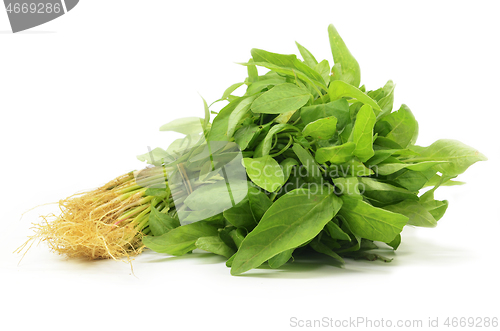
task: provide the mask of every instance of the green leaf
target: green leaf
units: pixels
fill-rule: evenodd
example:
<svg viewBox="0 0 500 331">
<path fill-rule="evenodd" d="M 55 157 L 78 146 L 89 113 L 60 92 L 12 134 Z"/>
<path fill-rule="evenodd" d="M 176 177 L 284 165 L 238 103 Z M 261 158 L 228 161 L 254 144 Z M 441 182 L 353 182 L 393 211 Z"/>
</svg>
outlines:
<svg viewBox="0 0 500 331">
<path fill-rule="evenodd" d="M 330 83 L 336 80 L 342 80 L 342 68 L 340 63 L 334 63 L 334 64 L 331 69 L 330 82 Z"/>
<path fill-rule="evenodd" d="M 205 116 L 203 122 L 203 131 L 201 132 L 205 132 L 207 129 L 209 125 L 210 121 L 211 114 L 210 113 L 209 107 L 205 99 L 202 97 L 203 102 L 204 106 L 204 108 Z"/>
<path fill-rule="evenodd" d="M 234 226 L 230 225 L 218 229 L 218 235 L 221 240 L 228 246 L 236 251 L 237 249 L 237 247 L 230 235 L 230 232 L 236 229 Z"/>
<path fill-rule="evenodd" d="M 232 265 L 232 263 L 236 254 L 233 254 L 226 262 L 226 267 L 230 268 Z"/>
<path fill-rule="evenodd" d="M 360 68 L 358 63 L 352 55 L 346 46 L 344 42 L 335 28 L 331 23 L 328 28 L 329 39 L 332 53 L 335 64 L 339 63 L 341 65 L 342 75 L 342 80 L 356 87 L 360 86 Z"/>
<path fill-rule="evenodd" d="M 325 82 L 329 82 L 330 76 L 330 66 L 327 60 L 322 60 L 322 61 L 314 66 L 314 70 L 319 73 L 324 80 Z"/>
<path fill-rule="evenodd" d="M 188 135 L 183 138 L 177 139 L 172 142 L 168 147 L 166 151 L 168 156 L 164 159 L 169 160 L 173 160 L 174 157 L 177 158 L 184 155 L 188 152 L 194 147 L 205 141 L 205 138 L 195 134 L 193 135 Z"/>
<path fill-rule="evenodd" d="M 284 175 L 284 182 L 287 182 L 294 167 L 300 164 L 298 162 L 296 159 L 292 158 L 287 158 L 280 163 L 281 168 L 282 167 Z"/>
<path fill-rule="evenodd" d="M 308 190 L 297 189 L 290 192 L 281 197 L 271 206 L 255 229 L 246 236 L 232 263 L 231 274 L 238 275 L 260 265 L 274 256 L 284 251 L 294 248 L 315 237 L 340 209 L 342 204 L 341 200 L 330 192 L 315 194 Z"/>
<path fill-rule="evenodd" d="M 398 234 L 394 239 L 394 240 L 389 243 L 386 243 L 395 250 L 400 246 L 401 242 L 401 234 Z"/>
<path fill-rule="evenodd" d="M 436 170 L 431 169 L 424 171 L 419 172 L 410 170 L 402 170 L 392 174 L 388 175 L 387 179 L 390 181 L 395 183 L 411 191 L 415 192 L 423 188 L 428 181 L 436 172 Z"/>
<path fill-rule="evenodd" d="M 168 190 L 165 188 L 153 188 L 149 187 L 145 192 L 145 195 L 149 196 L 153 196 L 163 198 L 167 198 L 170 194 L 169 190 Z"/>
<path fill-rule="evenodd" d="M 430 201 L 422 202 L 422 206 L 431 214 L 436 221 L 439 221 L 444 215 L 448 207 L 448 201 L 446 200 L 441 201 L 437 200 L 428 200 Z"/>
<path fill-rule="evenodd" d="M 344 163 L 348 161 L 352 158 L 355 147 L 356 149 L 356 144 L 353 142 L 348 142 L 338 146 L 326 147 L 320 148 L 316 150 L 315 158 L 318 163 L 322 164 L 328 161 L 335 164 L 340 164 Z"/>
<path fill-rule="evenodd" d="M 164 150 L 160 148 L 156 148 L 147 153 L 140 155 L 137 156 L 137 159 L 142 162 L 146 162 L 149 164 L 158 166 L 162 164 L 164 160 L 169 158 L 169 153 L 168 153 Z"/>
<path fill-rule="evenodd" d="M 356 158 L 352 158 L 345 163 L 337 165 L 338 164 L 333 164 L 328 168 L 328 172 L 329 176 L 333 178 L 338 177 L 345 177 L 368 176 L 374 174 L 374 171 L 370 168 L 368 168 L 361 162 Z"/>
<path fill-rule="evenodd" d="M 403 148 L 405 148 L 415 143 L 418 136 L 418 124 L 409 108 L 403 104 L 398 111 L 392 113 L 384 117 L 380 122 L 385 122 L 389 124 L 391 128 L 390 132 L 384 135 L 385 137 L 394 141 Z"/>
<path fill-rule="evenodd" d="M 358 177 L 340 177 L 332 179 L 332 180 L 335 185 L 337 195 L 338 194 L 344 194 L 348 195 L 353 198 L 359 199 L 363 199 L 360 190 L 360 183 Z"/>
<path fill-rule="evenodd" d="M 291 248 L 276 255 L 269 259 L 268 262 L 269 266 L 274 269 L 279 268 L 285 264 L 292 258 L 292 254 L 295 248 Z"/>
<path fill-rule="evenodd" d="M 383 88 L 383 90 L 385 94 L 386 95 L 377 102 L 381 108 L 381 111 L 377 117 L 381 118 L 385 116 L 391 112 L 393 108 L 394 98 L 394 93 L 395 85 L 392 80 L 389 80 Z"/>
<path fill-rule="evenodd" d="M 378 150 L 374 150 L 374 156 L 367 161 L 365 163 L 369 165 L 376 165 L 384 161 L 395 153 L 399 151 L 398 149 L 380 149 Z"/>
<path fill-rule="evenodd" d="M 316 90 L 316 92 L 321 92 L 317 88 L 327 91 L 327 88 L 324 82 L 318 81 L 309 77 L 313 74 L 318 76 L 321 81 L 322 77 L 316 72 L 308 67 L 304 64 L 301 64 L 306 68 L 301 68 L 310 72 L 306 74 L 299 70 L 289 67 L 285 67 L 266 62 L 255 62 L 253 63 L 239 63 L 245 66 L 252 65 L 256 65 L 264 67 L 269 69 L 278 74 L 290 76 L 290 79 L 294 79 L 298 78 L 306 82 L 310 86 Z M 301 63 L 300 61 L 296 60 L 297 62 Z"/>
<path fill-rule="evenodd" d="M 179 220 L 173 218 L 167 214 L 161 213 L 157 210 L 155 206 L 151 206 L 151 210 L 148 221 L 149 227 L 153 236 L 160 236 L 167 233 L 171 230 L 180 226 Z"/>
<path fill-rule="evenodd" d="M 261 127 L 255 124 L 249 124 L 238 129 L 234 135 L 235 142 L 237 143 L 241 150 L 245 150 L 249 145 L 253 143 L 260 133 L 262 129 L 261 128 Z"/>
<path fill-rule="evenodd" d="M 311 52 L 297 42 L 295 42 L 297 47 L 298 48 L 301 55 L 304 60 L 304 63 L 310 67 L 310 68 L 314 68 L 318 63 L 314 56 L 313 56 Z"/>
<path fill-rule="evenodd" d="M 259 96 L 252 104 L 251 108 L 254 113 L 278 114 L 296 110 L 306 104 L 309 100 L 311 96 L 308 90 L 300 88 L 293 84 L 289 83 L 284 83 L 274 86 L 273 88 Z"/>
<path fill-rule="evenodd" d="M 228 123 L 227 135 L 228 139 L 232 137 L 235 131 L 237 126 L 246 113 L 250 110 L 251 105 L 258 95 L 259 94 L 252 96 L 244 98 L 234 109 L 229 116 Z"/>
<path fill-rule="evenodd" d="M 396 236 L 401 232 L 404 226 L 408 221 L 408 217 L 382 209 L 374 207 L 363 201 L 346 196 L 342 196 L 343 204 L 342 208 L 339 212 L 348 223 L 351 231 L 360 237 L 371 240 L 389 243 L 393 241 Z"/>
<path fill-rule="evenodd" d="M 195 242 L 201 237 L 216 236 L 218 232 L 217 228 L 209 223 L 204 221 L 200 221 L 178 227 L 160 236 L 156 237 L 147 236 L 143 237 L 143 244 L 150 249 L 159 253 L 165 253 L 178 256 L 182 255 L 196 248 Z"/>
<path fill-rule="evenodd" d="M 218 115 L 214 119 L 210 131 L 208 135 L 207 141 L 228 141 L 229 139 L 227 136 L 229 118 L 232 112 L 237 106 L 241 101 L 245 99 L 245 97 L 241 97 L 236 99 L 232 101 L 222 109 L 220 111 Z"/>
<path fill-rule="evenodd" d="M 479 161 L 485 161 L 488 159 L 477 150 L 458 141 L 447 139 L 443 139 L 435 142 L 429 146 L 421 149 L 420 156 L 409 160 L 410 161 L 447 161 L 447 163 L 440 164 L 435 166 L 435 169 L 445 175 L 452 177 L 456 176 L 466 171 L 469 166 Z"/>
<path fill-rule="evenodd" d="M 268 155 L 267 155 L 259 158 L 244 158 L 243 160 L 246 171 L 253 183 L 262 188 L 270 192 L 273 192 L 280 188 L 284 183 L 284 175 L 282 169 L 275 159 Z"/>
<path fill-rule="evenodd" d="M 224 92 L 221 98 L 217 100 L 212 103 L 213 104 L 217 102 L 227 100 L 230 95 L 237 89 L 246 83 L 243 82 L 239 82 L 241 83 L 236 83 L 227 88 Z"/>
<path fill-rule="evenodd" d="M 252 230 L 257 224 L 257 222 L 254 218 L 250 207 L 249 200 L 246 198 L 238 203 L 234 206 L 224 211 L 223 214 L 224 218 L 230 223 L 236 227 L 240 227 L 244 228 L 248 231 Z"/>
<path fill-rule="evenodd" d="M 343 81 L 336 80 L 331 83 L 330 82 L 329 91 L 330 100 L 333 101 L 338 100 L 344 97 L 355 99 L 363 104 L 370 105 L 374 110 L 377 114 L 381 111 L 380 107 L 374 100 L 357 88 Z"/>
<path fill-rule="evenodd" d="M 260 92 L 264 89 L 270 87 L 268 86 L 273 86 L 281 84 L 286 82 L 286 79 L 283 77 L 279 77 L 275 78 L 262 80 L 256 81 L 258 82 L 251 83 L 247 89 L 246 94 L 249 95 L 253 95 Z"/>
<path fill-rule="evenodd" d="M 286 55 L 268 52 L 263 50 L 253 48 L 251 52 L 253 59 L 258 66 L 264 62 L 283 68 L 288 68 L 288 70 L 291 70 L 292 76 L 296 76 L 302 79 L 307 77 L 306 81 L 311 82 L 313 81 L 319 84 L 322 88 L 326 90 L 325 83 L 320 75 L 301 61 L 297 59 L 296 55 Z M 274 68 L 267 66 L 265 66 L 272 70 L 277 70 Z"/>
<path fill-rule="evenodd" d="M 295 153 L 304 167 L 306 168 L 308 177 L 317 179 L 321 178 L 321 171 L 318 165 L 314 159 L 308 151 L 303 148 L 300 144 L 295 143 L 292 147 L 293 152 Z"/>
<path fill-rule="evenodd" d="M 230 236 L 233 240 L 235 244 L 238 249 L 240 248 L 242 243 L 245 238 L 245 234 L 243 229 L 236 229 L 230 232 Z"/>
<path fill-rule="evenodd" d="M 408 224 L 411 225 L 423 227 L 434 227 L 437 225 L 437 221 L 434 218 L 420 202 L 413 200 L 404 200 L 402 202 L 384 207 L 384 209 L 407 216 L 409 219 Z"/>
<path fill-rule="evenodd" d="M 352 136 L 353 141 L 356 145 L 353 154 L 359 158 L 363 163 L 369 159 L 374 155 L 373 144 L 373 130 L 376 120 L 375 114 L 373 112 L 372 107 L 368 105 L 363 105 L 359 111 L 356 117 L 356 121 L 353 129 Z"/>
<path fill-rule="evenodd" d="M 376 166 L 377 172 L 380 175 L 388 175 L 396 172 L 402 169 L 407 169 L 420 172 L 425 171 L 433 167 L 438 164 L 446 163 L 448 161 L 426 161 L 412 164 L 400 163 L 386 163 L 380 164 Z"/>
<path fill-rule="evenodd" d="M 340 99 L 342 100 L 338 100 L 324 104 L 313 105 L 304 107 L 300 109 L 300 113 L 303 124 L 307 124 L 317 120 L 317 119 L 324 118 L 332 116 L 337 119 L 337 130 L 342 130 L 346 124 L 350 122 L 349 106 L 347 101 L 344 99 Z"/>
<path fill-rule="evenodd" d="M 424 187 L 435 186 L 441 183 L 440 186 L 451 186 L 464 185 L 465 183 L 466 182 L 452 180 L 448 180 L 444 182 L 441 182 L 441 176 L 437 175 L 439 174 L 435 174 L 430 178 L 428 178 L 428 179 L 423 186 Z"/>
<path fill-rule="evenodd" d="M 343 264 L 344 260 L 336 253 L 331 249 L 316 238 L 310 242 L 310 246 L 316 251 L 323 254 L 327 255 L 333 258 L 339 262 Z"/>
<path fill-rule="evenodd" d="M 226 244 L 224 242 L 219 236 L 208 236 L 206 237 L 202 237 L 198 239 L 195 243 L 196 248 L 229 258 L 236 252 Z"/>
<path fill-rule="evenodd" d="M 279 114 L 273 121 L 280 124 L 285 124 L 289 122 L 289 121 L 297 111 L 298 110 L 294 110 L 288 112 Z"/>
<path fill-rule="evenodd" d="M 253 64 L 254 60 L 251 58 L 250 60 L 249 58 L 247 69 L 248 77 L 248 81 L 251 83 L 255 82 L 259 80 L 259 77 L 257 68 L 255 64 Z"/>
<path fill-rule="evenodd" d="M 309 136 L 315 139 L 322 140 L 330 139 L 335 133 L 336 129 L 337 119 L 334 117 L 325 117 L 312 122 L 306 125 L 303 130 L 303 136 Z"/>
<path fill-rule="evenodd" d="M 363 193 L 365 197 L 371 199 L 371 201 L 376 202 L 379 204 L 391 204 L 400 202 L 407 199 L 418 200 L 418 198 L 416 194 L 403 188 L 398 187 L 385 183 L 384 183 L 372 178 L 362 178 L 358 178 L 361 185 L 360 189 Z"/>
<path fill-rule="evenodd" d="M 219 210 L 221 211 L 233 205 L 233 202 L 237 203 L 244 199 L 247 194 L 247 182 L 242 180 L 234 179 L 228 182 L 227 184 L 225 180 L 221 180 L 214 183 L 209 183 L 197 188 L 184 200 L 184 204 L 194 211 L 213 210 Z M 217 200 L 213 198 L 217 196 Z"/>
<path fill-rule="evenodd" d="M 272 204 L 272 201 L 268 197 L 263 191 L 255 187 L 250 186 L 248 190 L 248 198 L 250 206 L 251 211 L 254 218 L 258 223 L 269 208 Z"/>
<path fill-rule="evenodd" d="M 326 224 L 325 228 L 332 239 L 342 240 L 351 241 L 351 240 L 350 236 L 339 227 L 335 222 L 331 221 Z"/>
<path fill-rule="evenodd" d="M 171 131 L 181 133 L 187 135 L 197 134 L 203 132 L 204 119 L 197 117 L 186 117 L 182 118 L 176 119 L 160 127 L 160 131 Z"/>
</svg>

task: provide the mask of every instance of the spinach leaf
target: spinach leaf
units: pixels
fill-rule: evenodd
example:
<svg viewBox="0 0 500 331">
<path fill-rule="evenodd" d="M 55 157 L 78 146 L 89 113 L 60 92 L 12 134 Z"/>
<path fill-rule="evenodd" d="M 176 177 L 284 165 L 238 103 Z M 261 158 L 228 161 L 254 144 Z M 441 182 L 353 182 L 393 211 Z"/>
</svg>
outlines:
<svg viewBox="0 0 500 331">
<path fill-rule="evenodd" d="M 182 255 L 196 248 L 196 242 L 200 237 L 217 236 L 218 232 L 217 227 L 212 225 L 208 222 L 200 221 L 175 228 L 160 236 L 156 237 L 147 236 L 143 237 L 143 244 L 150 249 L 159 253 L 167 253 L 173 255 Z"/>
<path fill-rule="evenodd" d="M 196 248 L 229 258 L 234 254 L 235 254 L 235 250 L 230 247 L 218 236 L 208 236 L 206 237 L 201 237 L 196 240 L 195 244 Z"/>
<path fill-rule="evenodd" d="M 327 60 L 322 60 L 321 62 L 315 65 L 314 70 L 319 73 L 325 82 L 329 82 L 330 76 L 330 66 Z"/>
<path fill-rule="evenodd" d="M 388 115 L 384 117 L 380 123 L 388 123 L 391 129 L 385 136 L 387 138 L 395 142 L 403 148 L 405 148 L 415 143 L 418 135 L 418 124 L 409 108 L 403 104 L 399 110 Z"/>
<path fill-rule="evenodd" d="M 251 51 L 252 56 L 255 62 L 259 63 L 266 62 L 283 68 L 287 68 L 292 69 L 293 76 L 297 76 L 302 79 L 305 76 L 311 80 L 318 83 L 325 89 L 325 83 L 320 75 L 315 71 L 302 62 L 297 59 L 296 55 L 286 55 L 268 52 L 263 50 L 253 48 Z"/>
<path fill-rule="evenodd" d="M 261 190 L 257 188 L 253 187 L 249 187 L 248 192 L 248 198 L 251 211 L 254 218 L 258 223 L 269 208 L 272 204 L 272 203 L 268 196 Z"/>
<path fill-rule="evenodd" d="M 340 164 L 344 163 L 348 161 L 352 158 L 355 147 L 356 149 L 356 144 L 353 142 L 347 142 L 347 143 L 337 146 L 319 148 L 316 152 L 315 158 L 318 163 L 322 164 L 328 161 L 335 164 Z"/>
<path fill-rule="evenodd" d="M 382 89 L 385 95 L 384 97 L 383 97 L 379 100 L 377 102 L 381 108 L 381 111 L 377 117 L 378 119 L 382 118 L 391 112 L 393 108 L 394 98 L 394 93 L 395 85 L 392 80 L 389 80 L 386 84 Z"/>
<path fill-rule="evenodd" d="M 310 246 L 316 251 L 323 254 L 327 255 L 333 258 L 339 262 L 343 264 L 344 260 L 336 253 L 330 248 L 323 243 L 316 237 L 315 239 L 310 242 Z"/>
<path fill-rule="evenodd" d="M 331 221 L 326 224 L 325 228 L 332 239 L 351 241 L 351 240 L 350 236 L 339 227 L 334 221 Z"/>
<path fill-rule="evenodd" d="M 434 166 L 436 170 L 448 176 L 456 176 L 466 171 L 467 168 L 478 161 L 487 161 L 486 157 L 475 149 L 460 142 L 455 140 L 445 139 L 437 141 L 429 146 L 420 150 L 420 156 L 410 159 L 412 162 L 419 161 L 447 161 L 445 163 Z"/>
<path fill-rule="evenodd" d="M 229 118 L 232 112 L 242 100 L 246 99 L 242 97 L 243 98 L 238 98 L 232 101 L 223 108 L 214 119 L 209 133 L 207 139 L 209 141 L 228 141 L 229 139 L 227 135 L 228 128 L 229 124 Z"/>
<path fill-rule="evenodd" d="M 347 222 L 351 230 L 360 237 L 376 241 L 380 241 L 388 243 L 393 241 L 396 236 L 400 233 L 408 221 L 408 217 L 400 214 L 391 212 L 383 209 L 374 207 L 367 203 L 358 199 L 354 199 L 344 195 L 341 197 L 343 202 L 342 208 L 339 212 Z"/>
<path fill-rule="evenodd" d="M 332 53 L 335 63 L 336 64 L 340 64 L 341 68 L 342 78 L 345 82 L 354 86 L 357 87 L 360 85 L 360 68 L 358 63 L 352 55 L 346 46 L 344 42 L 333 25 L 331 23 L 328 28 L 329 39 Z"/>
<path fill-rule="evenodd" d="M 149 217 L 149 226 L 154 237 L 155 236 L 160 236 L 170 231 L 171 230 L 180 226 L 179 220 L 172 217 L 165 213 L 161 213 L 157 210 L 155 206 L 151 206 L 151 211 Z"/>
<path fill-rule="evenodd" d="M 274 256 L 284 251 L 294 248 L 315 237 L 341 208 L 343 202 L 332 193 L 328 192 L 315 194 L 308 190 L 297 189 L 290 192 L 281 197 L 271 206 L 255 229 L 246 236 L 232 263 L 231 274 L 238 275 L 259 266 Z"/>
<path fill-rule="evenodd" d="M 330 83 L 329 87 L 329 91 L 328 93 L 331 101 L 339 100 L 344 97 L 355 99 L 363 104 L 370 105 L 377 114 L 381 111 L 380 106 L 371 98 L 360 90 L 354 86 L 342 81 L 337 80 Z"/>
<path fill-rule="evenodd" d="M 284 183 L 284 175 L 282 169 L 275 159 L 268 155 L 258 158 L 244 158 L 243 160 L 246 171 L 249 177 L 253 183 L 269 192 L 273 192 L 280 188 Z"/>
<path fill-rule="evenodd" d="M 303 124 L 307 124 L 315 121 L 318 119 L 329 117 L 335 117 L 337 120 L 337 130 L 342 130 L 349 121 L 350 123 L 350 118 L 348 102 L 344 99 L 340 99 L 335 101 L 324 104 L 320 104 L 316 105 L 306 106 L 300 109 L 300 113 Z"/>
<path fill-rule="evenodd" d="M 412 164 L 398 163 L 389 163 L 379 164 L 377 167 L 377 173 L 380 175 L 388 175 L 396 172 L 402 169 L 407 169 L 415 171 L 425 171 L 439 164 L 445 163 L 448 161 L 424 161 L 417 163 Z"/>
<path fill-rule="evenodd" d="M 321 177 L 321 171 L 318 165 L 315 161 L 314 159 L 308 151 L 303 148 L 300 144 L 294 144 L 292 147 L 293 152 L 296 154 L 300 161 L 307 171 L 307 176 L 311 178 L 318 179 Z"/>
<path fill-rule="evenodd" d="M 361 185 L 360 191 L 362 190 L 365 197 L 369 199 L 374 203 L 381 204 L 381 205 L 392 204 L 408 199 L 413 200 L 419 200 L 416 194 L 403 188 L 401 188 L 385 183 L 376 180 L 372 178 L 358 178 Z"/>
<path fill-rule="evenodd" d="M 294 167 L 299 165 L 298 161 L 296 159 L 292 158 L 287 158 L 280 163 L 281 168 L 282 167 L 284 175 L 284 182 L 288 181 L 289 178 L 292 171 Z"/>
<path fill-rule="evenodd" d="M 308 50 L 297 42 L 295 42 L 297 47 L 299 50 L 300 54 L 301 54 L 305 64 L 312 68 L 314 68 L 318 63 L 314 56 L 311 54 L 309 50 Z"/>
<path fill-rule="evenodd" d="M 255 113 L 280 114 L 299 109 L 308 102 L 311 96 L 308 90 L 296 86 L 296 85 L 289 83 L 284 83 L 275 86 L 258 97 L 251 105 L 251 110 Z"/>
<path fill-rule="evenodd" d="M 294 248 L 292 248 L 279 253 L 268 260 L 268 263 L 270 267 L 274 269 L 279 268 L 285 264 L 292 258 L 292 254 L 294 250 Z"/>
<path fill-rule="evenodd" d="M 319 119 L 308 124 L 304 127 L 302 132 L 304 136 L 309 136 L 315 139 L 322 140 L 330 139 L 335 133 L 336 129 L 337 119 L 334 117 L 328 117 Z"/>
<path fill-rule="evenodd" d="M 240 122 L 244 115 L 249 111 L 252 104 L 258 95 L 259 94 L 244 98 L 234 109 L 229 116 L 228 121 L 227 137 L 228 139 L 232 137 L 235 131 L 237 126 Z"/>
<path fill-rule="evenodd" d="M 409 219 L 408 224 L 416 226 L 425 227 L 434 227 L 438 224 L 436 220 L 420 202 L 413 200 L 404 200 L 402 202 L 384 207 L 384 209 L 407 216 Z"/>
<path fill-rule="evenodd" d="M 261 127 L 253 123 L 248 125 L 244 126 L 237 130 L 234 136 L 235 142 L 237 143 L 241 150 L 245 150 L 251 143 L 253 143 L 260 133 L 262 129 Z"/>
<path fill-rule="evenodd" d="M 237 227 L 245 228 L 247 231 L 251 231 L 257 224 L 257 222 L 253 216 L 248 198 L 245 198 L 234 206 L 228 209 L 226 209 L 223 213 L 224 218 L 231 224 Z"/>
<path fill-rule="evenodd" d="M 161 126 L 159 131 L 169 131 L 181 133 L 187 135 L 197 134 L 203 132 L 203 128 L 204 120 L 198 117 L 188 117 L 184 118 L 179 118 Z"/>
<path fill-rule="evenodd" d="M 357 115 L 356 121 L 353 130 L 352 135 L 352 139 L 356 146 L 353 152 L 353 154 L 359 158 L 363 163 L 369 159 L 374 155 L 373 144 L 373 130 L 375 123 L 376 119 L 371 106 L 367 105 L 362 106 Z"/>
</svg>

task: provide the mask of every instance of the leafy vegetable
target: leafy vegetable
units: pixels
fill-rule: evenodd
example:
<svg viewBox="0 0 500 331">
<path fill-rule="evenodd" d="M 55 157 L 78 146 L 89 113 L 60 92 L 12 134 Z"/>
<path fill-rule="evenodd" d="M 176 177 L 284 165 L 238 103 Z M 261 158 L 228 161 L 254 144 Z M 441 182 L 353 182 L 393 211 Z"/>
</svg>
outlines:
<svg viewBox="0 0 500 331">
<path fill-rule="evenodd" d="M 255 48 L 251 50 L 251 59 L 245 64 L 249 77 L 228 87 L 217 101 L 227 103 L 210 123 L 210 108 L 204 100 L 205 118 L 177 119 L 162 126 L 161 130 L 186 134 L 166 149 L 157 148 L 137 157 L 153 166 L 135 176 L 120 178 L 80 200 L 69 200 L 69 208 L 53 226 L 42 227 L 40 237 L 52 243 L 54 249 L 65 253 L 81 250 L 74 255 L 113 258 L 139 252 L 144 246 L 159 253 L 182 255 L 197 249 L 226 257 L 232 275 L 239 275 L 264 264 L 272 268 L 280 268 L 297 256 L 314 252 L 327 255 L 340 264 L 347 258 L 391 261 L 375 252 L 380 241 L 396 250 L 401 244 L 401 233 L 405 225 L 435 227 L 448 208 L 448 200 L 435 200 L 434 193 L 439 187 L 462 184 L 454 179 L 474 163 L 487 159 L 475 149 L 455 140 L 439 140 L 427 147 L 416 145 L 420 125 L 406 104 L 393 112 L 395 84 L 390 80 L 381 88 L 370 90 L 361 85 L 360 67 L 335 28 L 330 24 L 328 34 L 334 63 L 320 60 L 302 45 L 296 42 L 302 61 L 294 54 L 278 54 Z M 86 243 L 65 243 L 78 237 L 66 228 L 66 219 L 87 220 L 84 227 L 110 229 L 105 233 L 99 232 Z M 247 90 L 240 97 L 232 94 L 239 88 Z M 256 67 L 268 71 L 261 74 Z"/>
<path fill-rule="evenodd" d="M 308 102 L 310 95 L 306 89 L 298 87 L 296 85 L 288 83 L 285 83 L 277 85 L 257 98 L 252 104 L 252 112 L 257 113 L 277 114 L 297 110 Z"/>
</svg>

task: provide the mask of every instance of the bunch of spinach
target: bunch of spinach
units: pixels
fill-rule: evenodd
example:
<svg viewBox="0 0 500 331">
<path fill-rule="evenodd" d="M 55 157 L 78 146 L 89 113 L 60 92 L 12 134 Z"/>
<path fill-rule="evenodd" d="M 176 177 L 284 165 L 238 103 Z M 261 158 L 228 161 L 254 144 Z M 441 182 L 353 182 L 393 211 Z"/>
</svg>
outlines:
<svg viewBox="0 0 500 331">
<path fill-rule="evenodd" d="M 373 252 L 378 246 L 373 242 L 382 242 L 396 250 L 401 240 L 400 233 L 405 225 L 434 227 L 447 209 L 448 201 L 434 199 L 434 192 L 439 186 L 462 184 L 452 180 L 477 161 L 487 160 L 476 150 L 455 140 L 439 140 L 427 147 L 415 145 L 418 133 L 418 123 L 406 104 L 393 112 L 394 83 L 389 81 L 381 88 L 368 91 L 360 83 L 360 68 L 334 27 L 330 24 L 328 31 L 334 66 L 325 59 L 319 62 L 306 48 L 296 43 L 303 60 L 294 55 L 284 55 L 257 49 L 251 49 L 252 58 L 247 62 L 248 76 L 243 82 L 231 85 L 219 100 L 227 102 L 210 124 L 210 109 L 205 102 L 205 118 L 186 118 L 166 124 L 162 129 L 185 133 L 187 137 L 173 143 L 167 151 L 154 149 L 157 161 L 146 155 L 139 157 L 157 166 L 175 168 L 187 163 L 195 164 L 200 158 L 193 159 L 193 153 L 182 153 L 176 158 L 165 157 L 181 146 L 197 149 L 213 142 L 235 142 L 243 154 L 242 163 L 246 169 L 248 192 L 242 200 L 220 213 L 182 226 L 177 214 L 183 206 L 161 212 L 153 209 L 149 221 L 150 235 L 143 237 L 143 243 L 155 252 L 183 255 L 197 248 L 226 257 L 232 275 L 238 275 L 266 263 L 272 268 L 278 268 L 292 259 L 294 255 L 311 250 L 327 255 L 342 263 L 343 257 L 390 260 Z M 215 201 L 223 184 L 197 195 L 197 200 L 204 199 L 207 208 Z M 201 162 L 195 168 L 197 179 L 192 183 L 207 181 L 206 163 Z M 232 95 L 241 86 L 247 86 L 244 96 Z M 257 67 L 269 69 L 265 74 L 259 74 Z M 424 194 L 418 193 L 425 188 L 429 188 Z"/>
</svg>

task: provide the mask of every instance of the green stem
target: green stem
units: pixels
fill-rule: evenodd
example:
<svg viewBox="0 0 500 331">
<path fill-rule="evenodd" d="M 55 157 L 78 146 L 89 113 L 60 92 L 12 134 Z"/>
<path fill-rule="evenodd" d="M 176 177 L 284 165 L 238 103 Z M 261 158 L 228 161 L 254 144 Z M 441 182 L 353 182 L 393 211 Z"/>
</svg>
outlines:
<svg viewBox="0 0 500 331">
<path fill-rule="evenodd" d="M 285 152 L 285 151 L 289 149 L 289 148 L 292 144 L 293 143 L 293 139 L 291 135 L 288 135 L 289 139 L 287 145 L 278 152 L 274 154 L 270 155 L 273 157 L 276 157 L 280 155 Z"/>
<path fill-rule="evenodd" d="M 148 208 L 139 214 L 132 222 L 132 224 L 136 225 L 136 228 L 140 230 L 141 230 L 145 227 L 149 220 L 149 214 L 151 210 L 151 206 L 148 206 Z"/>
</svg>

